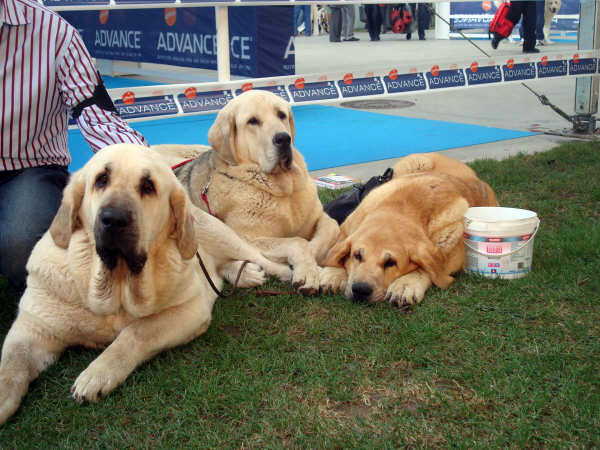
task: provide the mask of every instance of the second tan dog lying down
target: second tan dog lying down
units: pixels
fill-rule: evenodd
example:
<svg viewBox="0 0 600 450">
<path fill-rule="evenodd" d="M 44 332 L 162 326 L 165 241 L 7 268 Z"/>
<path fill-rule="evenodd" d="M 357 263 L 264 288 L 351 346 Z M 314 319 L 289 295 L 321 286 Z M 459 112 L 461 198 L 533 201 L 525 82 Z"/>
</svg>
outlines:
<svg viewBox="0 0 600 450">
<path fill-rule="evenodd" d="M 465 259 L 463 243 L 463 215 L 470 206 L 497 206 L 496 197 L 488 184 L 478 179 L 474 171 L 464 164 L 438 154 L 410 155 L 402 159 L 394 166 L 395 174 L 392 180 L 370 192 L 357 208 L 344 222 L 337 242 L 330 250 L 323 264 L 328 267 L 322 272 L 321 287 L 325 290 L 343 290 L 347 298 L 362 302 L 375 303 L 386 300 L 400 306 L 422 301 L 425 293 L 432 283 L 446 289 L 453 281 L 451 274 L 463 268 Z"/>
<path fill-rule="evenodd" d="M 166 145 L 153 148 L 167 155 L 176 156 L 187 150 L 201 152 L 197 158 L 174 171 L 195 205 L 213 214 L 258 248 L 269 258 L 293 266 L 292 282 L 302 293 L 309 294 L 318 292 L 320 271 L 318 265 L 335 239 L 339 230 L 337 223 L 325 213 L 318 197 L 316 185 L 310 176 L 301 153 L 294 147 L 295 131 L 293 113 L 289 103 L 270 91 L 250 90 L 234 98 L 218 114 L 207 135 L 212 148 L 176 146 Z M 232 265 L 229 273 L 236 274 L 238 265 Z"/>
</svg>

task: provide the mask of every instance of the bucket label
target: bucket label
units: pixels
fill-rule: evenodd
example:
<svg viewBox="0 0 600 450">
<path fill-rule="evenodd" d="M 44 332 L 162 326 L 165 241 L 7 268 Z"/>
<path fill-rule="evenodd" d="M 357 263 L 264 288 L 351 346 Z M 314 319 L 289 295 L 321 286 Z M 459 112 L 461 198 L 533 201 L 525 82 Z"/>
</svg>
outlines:
<svg viewBox="0 0 600 450">
<path fill-rule="evenodd" d="M 528 240 L 531 236 L 531 234 L 524 235 L 511 237 L 499 237 L 479 236 L 471 235 L 467 233 L 464 233 L 464 238 L 472 241 L 481 242 L 519 242 Z"/>
<path fill-rule="evenodd" d="M 475 236 L 464 233 L 466 262 L 465 270 L 469 272 L 478 273 L 488 277 L 496 277 L 509 279 L 524 277 L 531 269 L 533 253 L 533 243 L 532 234 L 504 237 Z"/>
</svg>

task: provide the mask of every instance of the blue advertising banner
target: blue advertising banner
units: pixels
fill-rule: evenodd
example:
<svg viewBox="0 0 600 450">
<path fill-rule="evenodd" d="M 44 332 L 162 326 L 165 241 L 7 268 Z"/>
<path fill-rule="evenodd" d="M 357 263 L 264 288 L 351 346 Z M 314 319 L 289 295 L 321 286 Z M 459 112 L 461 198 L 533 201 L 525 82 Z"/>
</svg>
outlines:
<svg viewBox="0 0 600 450">
<path fill-rule="evenodd" d="M 566 60 L 554 61 L 548 61 L 543 58 L 542 62 L 537 62 L 537 68 L 538 78 L 543 78 L 559 76 L 566 76 L 568 72 L 568 64 Z"/>
<path fill-rule="evenodd" d="M 416 74 L 389 75 L 384 77 L 384 82 L 386 86 L 388 93 L 397 93 L 401 92 L 425 90 L 427 87 L 423 73 L 414 73 Z"/>
<path fill-rule="evenodd" d="M 304 81 L 297 80 L 295 84 L 287 85 L 294 102 L 302 103 L 303 102 L 319 100 L 330 100 L 339 98 L 339 95 L 334 83 L 330 81 L 324 82 L 316 82 L 304 84 Z"/>
<path fill-rule="evenodd" d="M 569 61 L 569 74 L 573 75 L 584 74 L 593 74 L 597 72 L 598 60 L 594 58 L 586 58 L 582 59 L 573 59 Z"/>
<path fill-rule="evenodd" d="M 450 26 L 451 30 L 487 30 L 493 17 L 497 9 L 493 1 L 484 0 L 480 2 L 452 2 L 450 5 Z M 553 18 L 552 22 L 551 31 L 577 31 L 579 20 L 573 17 L 579 15 L 579 0 L 562 0 L 561 7 L 557 15 Z M 542 0 L 537 2 L 539 8 L 544 9 L 544 1 Z M 518 26 L 515 26 L 515 32 L 518 32 Z"/>
<path fill-rule="evenodd" d="M 380 95 L 385 93 L 383 85 L 379 77 L 368 77 L 366 78 L 361 78 L 341 80 L 337 82 L 343 98 L 374 95 Z"/>
<path fill-rule="evenodd" d="M 173 95 L 145 97 L 138 99 L 134 97 L 132 92 L 128 92 L 123 95 L 123 98 L 114 102 L 116 108 L 121 118 L 126 119 L 172 115 L 177 114 L 178 110 Z"/>
<path fill-rule="evenodd" d="M 439 89 L 444 88 L 464 86 L 466 84 L 465 77 L 461 69 L 451 70 L 438 70 L 434 69 L 431 71 L 426 73 L 426 75 L 430 89 Z"/>
<path fill-rule="evenodd" d="M 48 7 L 68 6 L 89 5 L 104 5 L 102 4 L 108 5 L 110 0 L 43 0 L 43 4 Z"/>
<path fill-rule="evenodd" d="M 524 63 L 516 64 L 508 63 L 502 66 L 504 77 L 504 81 L 511 81 L 524 80 L 536 78 L 536 72 L 534 63 Z"/>
<path fill-rule="evenodd" d="M 252 89 L 268 91 L 280 97 L 289 103 L 290 99 L 285 88 L 285 86 L 281 85 L 277 85 L 275 86 L 252 87 Z M 236 89 L 236 96 L 240 95 L 244 91 L 241 89 Z"/>
<path fill-rule="evenodd" d="M 478 85 L 492 83 L 497 83 L 502 81 L 502 74 L 499 66 L 483 67 L 479 67 L 475 65 L 471 65 L 471 67 L 465 70 L 467 81 L 469 85 Z"/>
<path fill-rule="evenodd" d="M 64 17 L 79 30 L 92 56 L 105 59 L 155 63 L 217 70 L 217 45 L 214 7 L 200 8 L 177 8 L 134 10 L 115 10 L 60 12 Z M 295 56 L 293 44 L 293 7 L 256 7 L 230 8 L 229 13 L 230 56 L 231 74 L 256 78 L 271 76 L 290 75 L 295 73 Z"/>
<path fill-rule="evenodd" d="M 215 111 L 222 109 L 233 97 L 231 90 L 224 90 L 205 92 L 197 92 L 195 88 L 187 88 L 184 94 L 178 95 L 178 100 L 182 108 L 184 113 L 191 113 Z"/>
</svg>

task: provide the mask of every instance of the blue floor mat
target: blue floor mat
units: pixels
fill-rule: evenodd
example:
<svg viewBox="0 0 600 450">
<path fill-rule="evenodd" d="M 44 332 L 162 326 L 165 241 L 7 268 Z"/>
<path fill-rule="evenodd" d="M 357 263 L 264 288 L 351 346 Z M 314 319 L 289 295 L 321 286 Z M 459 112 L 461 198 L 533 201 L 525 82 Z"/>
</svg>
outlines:
<svg viewBox="0 0 600 450">
<path fill-rule="evenodd" d="M 409 118 L 320 105 L 294 106 L 294 116 L 296 127 L 296 146 L 305 157 L 309 170 L 314 170 L 399 157 L 409 154 L 437 151 L 529 136 L 535 133 L 433 120 Z M 208 131 L 215 118 L 215 114 L 211 114 L 131 123 L 132 127 L 141 132 L 152 145 L 169 143 L 186 144 L 208 144 L 207 137 Z M 69 143 L 73 159 L 70 170 L 75 170 L 81 167 L 92 154 L 78 130 L 70 130 Z"/>
<path fill-rule="evenodd" d="M 151 86 L 161 84 L 161 83 L 154 82 L 124 77 L 115 77 L 104 75 L 101 76 L 107 89 L 120 88 L 128 87 Z"/>
</svg>

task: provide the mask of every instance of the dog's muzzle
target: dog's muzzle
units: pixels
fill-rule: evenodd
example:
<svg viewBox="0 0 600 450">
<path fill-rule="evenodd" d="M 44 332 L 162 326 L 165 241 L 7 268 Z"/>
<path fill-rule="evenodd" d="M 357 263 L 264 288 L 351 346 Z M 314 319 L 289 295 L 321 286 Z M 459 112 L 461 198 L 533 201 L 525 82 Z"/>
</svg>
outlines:
<svg viewBox="0 0 600 450">
<path fill-rule="evenodd" d="M 288 133 L 284 132 L 278 132 L 273 137 L 273 143 L 277 149 L 279 157 L 279 163 L 282 169 L 288 169 L 291 167 L 293 156 L 292 157 L 291 141 L 291 137 Z"/>
<path fill-rule="evenodd" d="M 139 274 L 144 267 L 147 257 L 144 252 L 137 253 L 138 233 L 131 211 L 127 208 L 111 206 L 107 206 L 100 209 L 95 221 L 94 228 L 94 235 L 96 243 L 96 249 L 97 253 L 105 265 L 111 270 L 115 268 L 118 262 L 119 257 L 123 258 L 132 273 Z"/>
<path fill-rule="evenodd" d="M 363 282 L 354 282 L 351 287 L 352 295 L 352 300 L 359 303 L 368 303 L 371 295 L 373 293 L 373 289 L 371 285 L 367 283 Z"/>
</svg>

